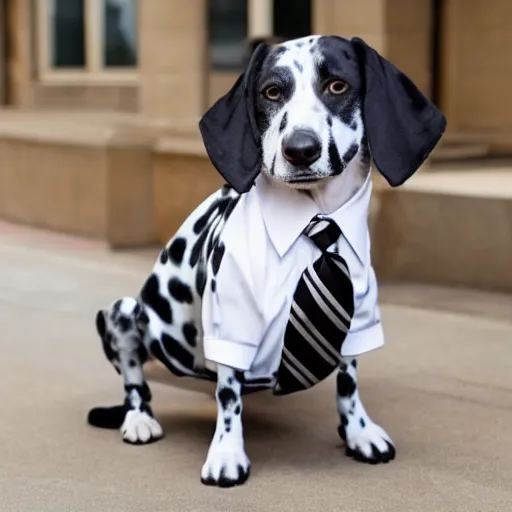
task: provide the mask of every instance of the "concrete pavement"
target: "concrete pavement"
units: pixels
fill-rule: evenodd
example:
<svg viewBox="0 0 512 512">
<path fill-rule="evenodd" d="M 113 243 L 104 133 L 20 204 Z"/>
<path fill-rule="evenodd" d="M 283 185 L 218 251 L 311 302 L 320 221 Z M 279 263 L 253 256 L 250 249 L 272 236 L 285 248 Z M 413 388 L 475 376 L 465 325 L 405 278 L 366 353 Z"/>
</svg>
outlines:
<svg viewBox="0 0 512 512">
<path fill-rule="evenodd" d="M 105 360 L 93 327 L 95 310 L 120 295 L 136 293 L 152 263 L 151 252 L 112 254 L 99 244 L 0 224 L 0 511 L 103 512 L 281 511 L 420 512 L 507 512 L 512 508 L 512 297 L 418 287 L 382 286 L 382 309 L 388 345 L 361 360 L 362 397 L 371 415 L 386 428 L 398 446 L 398 458 L 393 464 L 374 467 L 361 465 L 344 457 L 337 433 L 332 380 L 303 395 L 279 399 L 262 394 L 245 398 L 245 422 L 247 449 L 253 465 L 252 478 L 244 487 L 221 491 L 200 486 L 199 475 L 214 426 L 215 405 L 208 397 L 171 388 L 159 383 L 152 384 L 155 411 L 168 434 L 161 442 L 141 448 L 123 444 L 117 432 L 97 430 L 85 425 L 86 412 L 93 405 L 118 403 L 122 397 L 120 379 Z"/>
</svg>

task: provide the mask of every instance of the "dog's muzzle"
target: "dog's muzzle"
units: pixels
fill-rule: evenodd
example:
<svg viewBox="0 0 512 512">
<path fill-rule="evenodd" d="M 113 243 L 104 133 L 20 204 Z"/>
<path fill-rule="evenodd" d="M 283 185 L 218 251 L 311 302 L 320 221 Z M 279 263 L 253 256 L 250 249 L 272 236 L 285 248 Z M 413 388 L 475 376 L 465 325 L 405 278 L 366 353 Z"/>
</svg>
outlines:
<svg viewBox="0 0 512 512">
<path fill-rule="evenodd" d="M 289 135 L 284 138 L 282 144 L 282 152 L 285 159 L 291 164 L 296 167 L 308 167 L 320 158 L 322 149 L 321 141 L 319 138 L 313 131 L 304 129 L 295 130 Z"/>
</svg>

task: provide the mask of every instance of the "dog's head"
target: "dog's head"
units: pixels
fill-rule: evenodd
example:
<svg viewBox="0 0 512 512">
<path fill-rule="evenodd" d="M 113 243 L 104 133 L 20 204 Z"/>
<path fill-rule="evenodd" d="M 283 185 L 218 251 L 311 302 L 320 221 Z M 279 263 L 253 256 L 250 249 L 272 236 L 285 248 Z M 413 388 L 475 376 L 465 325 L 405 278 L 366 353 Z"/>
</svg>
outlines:
<svg viewBox="0 0 512 512">
<path fill-rule="evenodd" d="M 354 158 L 366 159 L 368 147 L 378 169 L 392 186 L 399 186 L 416 171 L 437 144 L 446 127 L 445 117 L 417 88 L 409 78 L 359 38 L 349 40 L 334 36 L 310 36 L 272 47 L 261 43 L 253 53 L 246 69 L 229 92 L 212 106 L 200 120 L 200 129 L 207 152 L 214 166 L 233 188 L 241 193 L 249 190 L 261 170 L 292 187 L 309 188 L 325 179 L 340 174 Z"/>
</svg>

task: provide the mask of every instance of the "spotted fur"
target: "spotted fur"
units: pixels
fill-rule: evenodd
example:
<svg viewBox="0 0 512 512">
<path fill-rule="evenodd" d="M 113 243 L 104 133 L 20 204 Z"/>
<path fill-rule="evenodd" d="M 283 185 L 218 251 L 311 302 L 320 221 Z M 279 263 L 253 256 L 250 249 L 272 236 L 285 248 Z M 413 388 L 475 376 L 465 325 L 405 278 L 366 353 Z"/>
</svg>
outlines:
<svg viewBox="0 0 512 512">
<path fill-rule="evenodd" d="M 150 405 L 151 393 L 143 375 L 142 366 L 150 358 L 157 358 L 175 376 L 216 382 L 217 426 L 201 474 L 203 484 L 227 487 L 244 483 L 250 475 L 250 462 L 245 452 L 242 423 L 242 393 L 273 387 L 273 378 L 251 380 L 248 376 L 231 368 L 213 365 L 204 359 L 201 314 L 203 293 L 207 284 L 216 291 L 216 276 L 226 252 L 221 233 L 241 197 L 227 184 L 198 206 L 160 253 L 151 272 L 137 297 L 119 299 L 97 313 L 96 326 L 107 358 L 124 379 L 125 403 L 116 408 L 94 408 L 89 414 L 89 423 L 103 428 L 120 428 L 124 441 L 133 444 L 149 443 L 163 437 L 163 430 L 154 417 Z M 369 156 L 361 107 L 361 78 L 356 70 L 355 57 L 349 45 L 344 49 L 345 57 L 342 61 L 332 55 L 329 38 L 312 36 L 278 46 L 268 55 L 257 78 L 257 90 L 261 92 L 271 85 L 277 85 L 281 93 L 279 101 L 269 101 L 260 92 L 256 102 L 257 117 L 261 135 L 263 159 L 262 171 L 291 187 L 306 190 L 329 178 L 344 173 L 352 162 L 352 171 L 361 174 L 361 185 L 369 171 Z M 369 418 L 360 400 L 357 385 L 355 361 L 347 360 L 341 365 L 337 379 L 337 406 L 340 419 L 339 434 L 346 444 L 347 454 L 357 460 L 370 463 L 387 462 L 394 458 L 394 448 L 387 434 Z M 296 133 L 302 130 L 319 143 L 317 158 L 307 166 L 291 163 L 285 156 L 286 146 Z M 325 92 L 325 83 L 334 76 L 341 76 L 351 85 L 342 102 Z"/>
</svg>

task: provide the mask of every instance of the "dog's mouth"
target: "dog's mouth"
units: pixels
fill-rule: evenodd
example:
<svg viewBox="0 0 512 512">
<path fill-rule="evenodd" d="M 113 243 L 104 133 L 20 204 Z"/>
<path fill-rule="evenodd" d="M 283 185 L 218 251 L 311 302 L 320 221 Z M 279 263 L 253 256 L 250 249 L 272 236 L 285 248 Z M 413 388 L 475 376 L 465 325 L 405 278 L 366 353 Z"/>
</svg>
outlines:
<svg viewBox="0 0 512 512">
<path fill-rule="evenodd" d="M 306 172 L 302 173 L 298 173 L 291 176 L 284 180 L 288 183 L 313 183 L 319 181 L 321 178 L 317 175 Z"/>
</svg>

